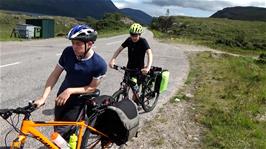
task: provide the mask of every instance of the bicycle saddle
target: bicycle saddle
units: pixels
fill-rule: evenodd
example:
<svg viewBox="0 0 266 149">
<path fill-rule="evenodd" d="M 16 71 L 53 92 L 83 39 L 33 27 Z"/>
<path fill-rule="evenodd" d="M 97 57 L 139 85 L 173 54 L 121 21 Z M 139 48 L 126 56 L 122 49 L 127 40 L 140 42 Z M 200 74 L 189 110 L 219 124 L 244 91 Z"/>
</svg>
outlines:
<svg viewBox="0 0 266 149">
<path fill-rule="evenodd" d="M 100 91 L 101 90 L 97 89 L 92 93 L 88 93 L 79 95 L 79 98 L 86 99 L 90 99 L 96 97 L 98 97 L 100 95 Z"/>
</svg>

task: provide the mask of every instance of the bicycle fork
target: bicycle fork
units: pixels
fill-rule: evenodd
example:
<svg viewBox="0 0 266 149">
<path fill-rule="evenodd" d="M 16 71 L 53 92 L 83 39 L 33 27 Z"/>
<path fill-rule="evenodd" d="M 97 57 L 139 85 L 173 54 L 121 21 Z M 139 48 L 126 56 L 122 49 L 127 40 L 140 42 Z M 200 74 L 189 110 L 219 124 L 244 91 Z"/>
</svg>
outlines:
<svg viewBox="0 0 266 149">
<path fill-rule="evenodd" d="M 24 147 L 25 142 L 26 140 L 26 136 L 22 135 L 19 135 L 16 139 L 12 141 L 11 148 L 12 149 L 23 149 Z"/>
</svg>

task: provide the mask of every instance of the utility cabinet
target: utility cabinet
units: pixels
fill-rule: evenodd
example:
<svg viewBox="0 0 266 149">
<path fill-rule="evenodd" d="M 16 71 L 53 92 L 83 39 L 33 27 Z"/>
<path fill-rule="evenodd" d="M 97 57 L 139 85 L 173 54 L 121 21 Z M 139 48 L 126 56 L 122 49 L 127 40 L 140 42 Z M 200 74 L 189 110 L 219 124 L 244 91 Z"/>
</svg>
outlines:
<svg viewBox="0 0 266 149">
<path fill-rule="evenodd" d="M 51 38 L 55 37 L 55 21 L 52 19 L 26 19 L 26 24 L 30 24 L 35 26 L 39 26 L 41 27 L 39 32 L 36 32 L 36 36 L 40 36 L 40 38 Z"/>
</svg>

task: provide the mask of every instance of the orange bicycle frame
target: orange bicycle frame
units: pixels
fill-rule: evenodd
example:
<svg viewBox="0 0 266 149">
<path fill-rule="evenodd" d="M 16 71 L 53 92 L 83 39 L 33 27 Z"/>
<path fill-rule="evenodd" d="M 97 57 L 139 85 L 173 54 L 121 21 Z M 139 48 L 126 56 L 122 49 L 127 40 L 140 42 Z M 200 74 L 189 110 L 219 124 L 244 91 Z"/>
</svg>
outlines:
<svg viewBox="0 0 266 149">
<path fill-rule="evenodd" d="M 39 131 L 34 127 L 39 127 L 58 126 L 66 125 L 69 126 L 77 126 L 79 127 L 79 131 L 77 145 L 77 149 L 80 149 L 81 145 L 82 137 L 82 133 L 81 133 L 84 128 L 86 128 L 98 134 L 107 138 L 108 138 L 108 136 L 101 132 L 97 130 L 91 126 L 85 124 L 85 121 L 74 122 L 58 121 L 36 121 L 36 122 L 29 120 L 23 120 L 22 123 L 20 131 L 20 133 L 16 139 L 12 141 L 11 148 L 16 148 L 14 149 L 23 147 L 26 141 L 28 135 L 32 134 L 32 137 L 36 139 L 48 147 L 52 149 L 60 149 L 54 143 Z"/>
</svg>

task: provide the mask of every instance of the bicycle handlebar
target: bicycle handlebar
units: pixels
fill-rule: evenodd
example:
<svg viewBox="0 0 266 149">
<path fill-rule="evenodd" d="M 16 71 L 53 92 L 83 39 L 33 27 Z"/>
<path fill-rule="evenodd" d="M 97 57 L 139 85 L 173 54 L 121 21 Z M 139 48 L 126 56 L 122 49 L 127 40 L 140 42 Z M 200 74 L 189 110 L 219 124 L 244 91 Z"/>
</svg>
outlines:
<svg viewBox="0 0 266 149">
<path fill-rule="evenodd" d="M 142 73 L 140 69 L 131 69 L 124 67 L 126 66 L 121 66 L 115 65 L 114 64 L 113 69 L 118 70 L 123 70 L 127 72 L 136 72 L 138 75 L 138 73 L 142 75 Z M 155 74 L 160 73 L 162 69 L 158 67 L 151 66 L 151 68 L 147 75 L 151 74 Z"/>
<path fill-rule="evenodd" d="M 115 65 L 114 64 L 113 69 L 118 70 L 122 70 L 130 72 L 141 72 L 141 70 L 139 69 L 130 69 L 124 66 L 121 66 Z"/>
<path fill-rule="evenodd" d="M 15 109 L 0 109 L 0 115 L 3 119 L 7 119 L 11 116 L 12 116 L 13 113 L 18 114 L 22 114 L 26 115 L 31 113 L 37 109 L 37 105 L 32 103 L 33 102 L 29 102 L 29 104 L 27 106 L 23 107 L 19 107 Z"/>
</svg>

